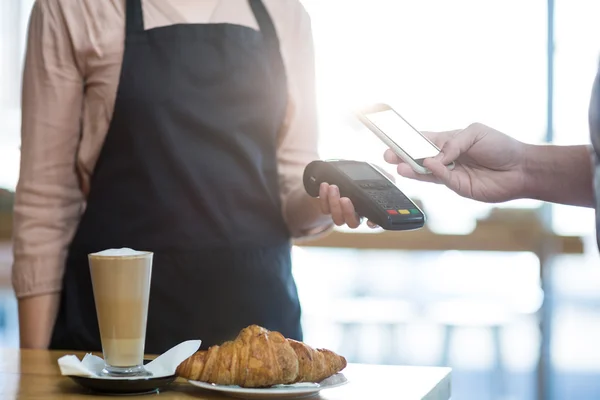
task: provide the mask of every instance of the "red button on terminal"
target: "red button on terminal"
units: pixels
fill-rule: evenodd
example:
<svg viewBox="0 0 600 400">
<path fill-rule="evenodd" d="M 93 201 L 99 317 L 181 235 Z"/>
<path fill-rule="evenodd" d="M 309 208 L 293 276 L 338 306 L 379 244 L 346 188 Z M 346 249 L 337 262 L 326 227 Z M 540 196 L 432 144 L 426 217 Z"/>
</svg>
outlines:
<svg viewBox="0 0 600 400">
<path fill-rule="evenodd" d="M 388 214 L 392 215 L 396 215 L 399 213 L 395 210 L 387 210 Z"/>
</svg>

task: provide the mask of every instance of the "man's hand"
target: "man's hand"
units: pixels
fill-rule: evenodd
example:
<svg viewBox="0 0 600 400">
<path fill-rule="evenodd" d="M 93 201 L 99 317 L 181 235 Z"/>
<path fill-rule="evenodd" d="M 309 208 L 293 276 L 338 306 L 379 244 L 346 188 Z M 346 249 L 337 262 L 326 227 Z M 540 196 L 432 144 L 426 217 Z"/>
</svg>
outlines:
<svg viewBox="0 0 600 400">
<path fill-rule="evenodd" d="M 415 173 L 409 165 L 400 160 L 391 150 L 387 150 L 383 158 L 389 163 L 398 164 L 397 170 L 400 175 L 414 179 L 444 184 L 461 196 L 485 202 L 493 203 L 508 201 L 521 197 L 525 192 L 526 181 L 525 170 L 525 156 L 527 145 L 483 124 L 475 123 L 462 130 L 442 132 L 425 132 L 424 134 L 441 149 L 441 153 L 434 158 L 424 160 L 424 166 L 433 173 L 426 175 Z M 445 166 L 455 161 L 456 166 L 452 171 Z"/>
</svg>

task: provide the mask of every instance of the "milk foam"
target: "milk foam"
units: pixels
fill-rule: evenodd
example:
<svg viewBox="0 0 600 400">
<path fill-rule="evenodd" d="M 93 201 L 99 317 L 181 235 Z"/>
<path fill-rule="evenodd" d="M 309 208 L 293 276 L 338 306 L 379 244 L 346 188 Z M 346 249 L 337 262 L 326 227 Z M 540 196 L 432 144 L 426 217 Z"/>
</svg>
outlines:
<svg viewBox="0 0 600 400">
<path fill-rule="evenodd" d="M 90 254 L 93 256 L 116 257 L 121 257 L 136 256 L 145 255 L 149 253 L 145 251 L 139 251 L 128 248 L 121 248 L 119 249 L 108 249 L 95 253 Z"/>
</svg>

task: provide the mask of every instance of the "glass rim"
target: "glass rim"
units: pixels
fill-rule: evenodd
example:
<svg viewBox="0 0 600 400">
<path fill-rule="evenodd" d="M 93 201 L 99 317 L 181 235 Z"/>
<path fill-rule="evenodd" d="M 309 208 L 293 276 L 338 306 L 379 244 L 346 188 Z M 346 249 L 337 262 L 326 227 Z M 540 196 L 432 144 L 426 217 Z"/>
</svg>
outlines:
<svg viewBox="0 0 600 400">
<path fill-rule="evenodd" d="M 126 259 L 145 258 L 154 254 L 152 251 L 137 251 L 136 250 L 137 254 L 121 255 L 104 255 L 96 253 L 90 253 L 88 254 L 88 258 L 105 259 Z"/>
</svg>

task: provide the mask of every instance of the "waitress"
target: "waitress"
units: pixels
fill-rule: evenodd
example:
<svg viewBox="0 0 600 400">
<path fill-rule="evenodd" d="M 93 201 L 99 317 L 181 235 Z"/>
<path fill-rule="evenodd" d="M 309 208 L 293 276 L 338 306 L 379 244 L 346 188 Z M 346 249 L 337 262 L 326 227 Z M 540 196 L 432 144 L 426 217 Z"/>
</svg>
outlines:
<svg viewBox="0 0 600 400">
<path fill-rule="evenodd" d="M 232 337 L 246 326 L 255 323 L 301 341 L 300 308 L 290 263 L 290 239 L 328 231 L 333 222 L 318 202 L 305 194 L 301 181 L 304 165 L 318 157 L 312 38 L 309 17 L 298 0 L 209 0 L 190 2 L 159 0 L 37 0 L 31 14 L 24 73 L 21 175 L 16 192 L 13 285 L 19 299 L 21 347 L 90 350 L 101 348 L 86 254 L 104 249 L 126 247 L 155 252 L 146 345 L 148 353 L 160 353 L 181 341 L 200 337 L 204 348 Z M 333 194 L 327 200 L 327 207 L 344 207 L 354 216 L 353 209 Z"/>
</svg>

